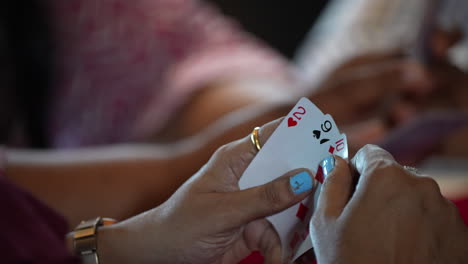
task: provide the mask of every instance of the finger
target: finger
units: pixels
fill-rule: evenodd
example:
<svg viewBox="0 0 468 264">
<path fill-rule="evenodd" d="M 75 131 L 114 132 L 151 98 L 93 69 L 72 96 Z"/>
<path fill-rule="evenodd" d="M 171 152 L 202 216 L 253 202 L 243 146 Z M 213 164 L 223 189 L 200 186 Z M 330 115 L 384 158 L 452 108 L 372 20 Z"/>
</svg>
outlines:
<svg viewBox="0 0 468 264">
<path fill-rule="evenodd" d="M 341 79 L 353 81 L 359 81 L 365 84 L 367 83 L 371 83 L 374 89 L 388 92 L 389 87 L 396 91 L 408 92 L 417 95 L 424 95 L 430 93 L 434 88 L 434 81 L 427 69 L 422 65 L 412 61 L 400 59 L 396 60 L 392 60 L 384 61 L 377 64 L 369 64 L 354 68 L 340 78 Z M 375 89 L 376 87 L 381 89 Z"/>
<path fill-rule="evenodd" d="M 352 69 L 365 65 L 370 65 L 370 64 L 374 65 L 387 62 L 390 60 L 397 60 L 403 58 L 403 53 L 400 49 L 395 51 L 391 51 L 386 53 L 377 53 L 367 54 L 355 57 L 341 65 L 333 74 L 339 74 Z"/>
<path fill-rule="evenodd" d="M 426 93 L 431 90 L 432 81 L 426 71 L 420 65 L 404 60 L 394 60 L 378 63 L 380 64 L 370 64 L 361 66 L 351 70 L 337 79 L 338 83 L 351 84 L 355 87 L 359 88 L 360 93 L 355 95 L 356 91 L 349 91 L 356 99 L 363 102 L 370 101 L 375 98 L 380 99 L 385 95 L 398 94 L 402 92 L 409 92 L 417 94 L 422 93 Z"/>
<path fill-rule="evenodd" d="M 231 210 L 229 217 L 231 226 L 233 227 L 245 224 L 257 219 L 266 217 L 282 211 L 305 199 L 312 191 L 315 185 L 313 177 L 310 171 L 303 169 L 296 169 L 269 183 L 256 187 L 236 192 L 229 193 L 228 204 L 235 210 Z"/>
<path fill-rule="evenodd" d="M 319 198 L 316 214 L 338 218 L 348 202 L 352 189 L 352 175 L 347 162 L 343 159 L 339 157 L 335 157 L 331 156 L 323 161 L 321 166 L 324 168 L 324 174 L 325 180 L 323 184 Z"/>
<path fill-rule="evenodd" d="M 226 171 L 232 172 L 234 177 L 238 180 L 258 152 L 251 140 L 250 135 L 249 135 L 241 139 L 223 146 L 219 149 L 216 152 L 213 156 L 208 165 L 213 171 L 213 175 L 226 175 Z M 282 121 L 284 118 L 280 118 L 265 125 L 260 128 L 258 135 L 260 146 L 263 146 Z M 218 165 L 223 163 L 223 166 Z"/>
<path fill-rule="evenodd" d="M 258 221 L 253 222 L 246 227 L 244 233 L 244 237 L 246 238 L 248 245 L 251 250 L 259 250 L 265 258 L 265 263 L 273 263 L 282 264 L 282 256 L 281 241 L 277 233 L 272 225 L 269 221 L 263 219 Z"/>
<path fill-rule="evenodd" d="M 351 161 L 352 166 L 360 176 L 358 182 L 356 186 L 356 191 L 367 182 L 368 178 L 372 175 L 372 171 L 380 167 L 388 166 L 397 164 L 396 162 L 391 154 L 379 147 L 374 145 L 367 145 L 358 151 L 358 152 Z"/>
<path fill-rule="evenodd" d="M 391 154 L 379 147 L 375 145 L 367 145 L 358 151 L 358 153 L 351 159 L 351 164 L 361 176 L 363 174 L 368 170 L 373 168 L 377 166 L 378 164 L 386 161 L 395 162 L 395 161 Z"/>
<path fill-rule="evenodd" d="M 227 263 L 238 263 L 253 252 L 256 251 L 260 251 L 265 259 L 265 263 L 276 263 L 280 264 L 282 260 L 281 242 L 280 239 L 271 223 L 265 219 L 261 219 L 250 223 L 245 226 L 241 239 L 238 239 L 228 252 L 224 255 L 224 261 Z"/>
</svg>

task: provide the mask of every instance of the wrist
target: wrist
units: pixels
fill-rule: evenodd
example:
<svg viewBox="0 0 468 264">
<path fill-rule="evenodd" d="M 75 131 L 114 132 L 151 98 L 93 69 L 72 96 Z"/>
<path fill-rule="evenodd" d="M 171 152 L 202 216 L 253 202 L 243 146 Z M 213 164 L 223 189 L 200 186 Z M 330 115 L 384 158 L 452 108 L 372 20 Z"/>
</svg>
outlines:
<svg viewBox="0 0 468 264">
<path fill-rule="evenodd" d="M 80 256 L 84 264 L 97 264 L 101 263 L 99 253 L 99 245 L 104 246 L 99 243 L 100 236 L 108 237 L 105 227 L 111 226 L 115 224 L 116 220 L 108 218 L 99 217 L 94 219 L 83 221 L 76 227 L 72 233 L 68 234 L 66 240 L 68 247 L 72 249 L 72 251 L 75 255 Z"/>
<path fill-rule="evenodd" d="M 107 263 L 117 264 L 136 263 L 134 257 L 132 260 L 132 255 L 137 257 L 139 253 L 134 251 L 131 247 L 132 243 L 129 233 L 125 225 L 121 224 L 115 224 L 117 225 L 105 226 L 101 227 L 98 232 L 97 239 L 97 252 L 99 259 L 99 264 L 109 264 Z"/>
<path fill-rule="evenodd" d="M 147 218 L 145 216 L 154 211 L 150 211 L 114 225 L 109 226 L 105 226 L 99 229 L 97 240 L 97 253 L 99 257 L 99 264 L 134 264 L 171 263 L 171 257 L 168 258 L 169 248 L 163 248 L 167 244 L 170 238 L 161 234 L 155 227 L 159 227 L 159 224 L 155 224 L 158 219 L 154 214 Z M 166 243 L 159 243 L 161 237 Z"/>
</svg>

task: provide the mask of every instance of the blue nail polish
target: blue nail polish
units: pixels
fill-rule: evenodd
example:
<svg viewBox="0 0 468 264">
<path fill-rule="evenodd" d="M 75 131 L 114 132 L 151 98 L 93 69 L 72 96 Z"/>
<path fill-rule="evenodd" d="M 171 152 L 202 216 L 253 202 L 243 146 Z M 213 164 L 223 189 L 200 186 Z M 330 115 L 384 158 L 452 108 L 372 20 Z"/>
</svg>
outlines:
<svg viewBox="0 0 468 264">
<path fill-rule="evenodd" d="M 320 163 L 320 165 L 323 170 L 323 174 L 325 178 L 332 172 L 335 166 L 335 160 L 334 156 L 330 156 L 326 158 Z"/>
<path fill-rule="evenodd" d="M 313 186 L 313 182 L 311 176 L 306 171 L 299 173 L 294 176 L 290 178 L 290 185 L 292 189 L 295 194 L 300 194 L 310 190 Z"/>
</svg>

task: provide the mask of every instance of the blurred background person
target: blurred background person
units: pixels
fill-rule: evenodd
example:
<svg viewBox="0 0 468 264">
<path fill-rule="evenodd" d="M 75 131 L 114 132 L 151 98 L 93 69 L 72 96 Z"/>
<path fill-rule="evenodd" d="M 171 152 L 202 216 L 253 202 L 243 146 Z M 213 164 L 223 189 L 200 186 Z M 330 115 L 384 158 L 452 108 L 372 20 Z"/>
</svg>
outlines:
<svg viewBox="0 0 468 264">
<path fill-rule="evenodd" d="M 457 197 L 465 197 L 468 193 L 467 171 L 466 160 L 468 156 L 466 135 L 468 123 L 468 90 L 467 85 L 468 47 L 465 36 L 468 28 L 467 14 L 468 7 L 465 1 L 457 0 L 442 1 L 434 0 L 427 1 L 413 0 L 408 1 L 390 0 L 371 1 L 361 0 L 346 1 L 336 0 L 329 3 L 315 27 L 308 34 L 304 43 L 296 55 L 296 59 L 303 76 L 316 87 L 320 86 L 330 74 L 336 76 L 336 67 L 345 64 L 351 58 L 365 54 L 376 54 L 393 50 L 402 50 L 408 58 L 422 66 L 423 72 L 418 73 L 427 77 L 434 91 L 426 96 L 418 97 L 395 95 L 389 97 L 387 102 L 386 121 L 384 126 L 376 121 L 372 124 L 382 127 L 383 137 L 377 140 L 378 144 L 390 151 L 401 163 L 417 165 L 427 173 L 439 179 L 441 185 L 450 187 L 446 195 Z M 357 60 L 364 63 L 359 67 L 355 64 L 348 67 L 341 67 L 342 73 L 349 75 L 365 73 L 374 71 L 383 61 Z M 360 139 L 353 138 L 352 142 L 360 144 Z M 354 128 L 360 131 L 360 125 Z"/>
<path fill-rule="evenodd" d="M 202 1 L 142 0 L 130 3 L 122 0 L 100 1 L 51 1 L 34 2 L 8 1 L 3 12 L 7 80 L 10 84 L 5 91 L 4 106 L 12 105 L 5 113 L 14 129 L 3 132 L 9 147 L 7 173 L 17 183 L 66 216 L 71 224 L 93 217 L 98 213 L 122 219 L 163 202 L 173 191 L 202 166 L 219 146 L 248 134 L 255 126 L 285 115 L 302 95 L 309 97 L 326 113 L 330 113 L 341 127 L 364 121 L 376 112 L 389 93 L 421 95 L 431 92 L 423 76 L 416 80 L 405 80 L 406 72 L 415 67 L 404 58 L 392 55 L 378 56 L 379 60 L 391 57 L 393 62 L 377 71 L 351 78 L 332 74 L 330 81 L 315 91 L 306 86 L 292 64 Z M 358 136 L 372 142 L 382 135 L 363 128 Z M 89 182 L 99 183 L 90 188 Z M 377 134 L 373 140 L 369 134 Z M 43 149 L 33 151 L 27 148 Z"/>
<path fill-rule="evenodd" d="M 432 34 L 436 63 L 424 68 L 399 52 L 403 44 L 392 44 L 391 37 L 398 39 L 400 35 L 387 33 L 387 38 L 364 35 L 352 35 L 362 50 L 343 57 L 330 67 L 312 66 L 319 74 L 300 70 L 308 67 L 299 60 L 298 68 L 240 28 L 204 2 L 195 1 L 141 0 L 130 4 L 124 1 L 108 1 L 57 1 L 37 2 L 37 6 L 19 1 L 8 1 L 3 15 L 5 40 L 4 81 L 22 89 L 5 91 L 4 106 L 15 106 L 4 112 L 15 129 L 3 132 L 8 145 L 22 149 L 8 149 L 7 175 L 22 175 L 13 179 L 19 184 L 65 215 L 72 224 L 93 217 L 98 213 L 122 219 L 162 202 L 203 164 L 218 146 L 249 133 L 253 127 L 286 114 L 299 97 L 308 96 L 326 113 L 330 113 L 341 127 L 345 128 L 355 149 L 366 143 L 381 142 L 390 149 L 396 145 L 390 141 L 399 131 L 393 129 L 407 126 L 421 114 L 442 105 L 447 109 L 460 110 L 465 106 L 461 86 L 466 75 L 447 61 L 448 48 L 457 40 L 456 34 Z M 369 27 L 375 32 L 384 32 L 375 19 L 390 10 L 417 12 L 419 7 L 391 9 L 393 1 L 357 1 L 347 6 L 363 9 L 335 9 L 334 15 L 353 14 L 361 24 L 345 21 L 348 25 Z M 462 114 L 455 129 L 448 129 L 429 142 L 446 142 L 443 151 L 463 151 L 456 142 L 464 136 L 460 127 L 466 119 Z M 425 150 L 417 159 L 407 161 L 416 164 L 441 150 L 439 145 L 434 149 Z M 326 61 L 320 57 L 308 57 L 299 53 L 298 57 L 311 63 Z M 370 48 L 358 41 L 367 41 L 371 44 L 383 43 L 381 48 Z M 342 38 L 333 39 L 345 51 L 349 49 Z M 329 45 L 311 45 L 323 54 L 333 54 L 321 49 Z M 325 35 L 334 36 L 330 28 L 322 31 Z M 342 27 L 343 32 L 352 33 L 353 28 Z M 31 74 L 36 69 L 44 70 L 39 74 Z M 49 149 L 31 151 L 30 147 Z M 90 181 L 99 183 L 91 187 L 87 185 Z M 36 18 L 34 23 L 22 18 Z M 28 64 L 33 58 L 36 64 Z M 399 150 L 404 154 L 413 153 Z"/>
</svg>

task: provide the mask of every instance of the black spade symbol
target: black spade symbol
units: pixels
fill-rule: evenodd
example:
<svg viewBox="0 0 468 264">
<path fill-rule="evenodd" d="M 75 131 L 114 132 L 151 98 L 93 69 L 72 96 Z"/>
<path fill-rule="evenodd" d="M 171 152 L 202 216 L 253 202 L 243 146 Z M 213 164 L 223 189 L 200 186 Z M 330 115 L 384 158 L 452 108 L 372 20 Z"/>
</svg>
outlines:
<svg viewBox="0 0 468 264">
<path fill-rule="evenodd" d="M 313 133 L 314 137 L 318 139 L 320 139 L 321 133 L 320 131 L 316 130 L 314 130 Z"/>
</svg>

